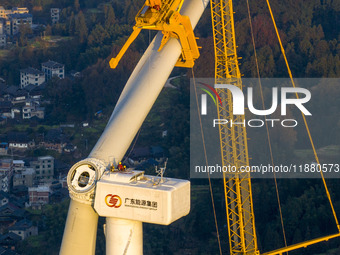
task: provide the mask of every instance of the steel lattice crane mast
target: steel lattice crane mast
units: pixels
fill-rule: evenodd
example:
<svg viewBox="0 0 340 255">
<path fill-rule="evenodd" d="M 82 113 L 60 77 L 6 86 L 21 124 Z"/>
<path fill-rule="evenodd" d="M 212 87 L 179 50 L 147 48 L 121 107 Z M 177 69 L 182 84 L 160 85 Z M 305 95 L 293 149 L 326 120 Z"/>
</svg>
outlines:
<svg viewBox="0 0 340 255">
<path fill-rule="evenodd" d="M 218 88 L 218 84 L 230 84 L 242 89 L 241 75 L 240 73 L 236 48 L 232 0 L 211 0 L 211 13 L 213 32 L 215 55 L 215 87 L 221 99 L 222 105 L 218 104 L 218 119 L 231 119 L 235 122 L 239 123 L 243 123 L 245 119 L 245 115 L 233 115 L 233 109 L 232 96 L 229 90 Z M 249 173 L 236 173 L 234 174 L 224 173 L 224 188 L 229 238 L 230 250 L 230 254 L 259 254 L 257 246 L 252 197 L 250 174 Z M 222 166 L 235 166 L 237 170 L 242 166 L 248 166 L 249 164 L 246 129 L 244 125 L 219 125 L 220 141 L 222 161 Z"/>
</svg>

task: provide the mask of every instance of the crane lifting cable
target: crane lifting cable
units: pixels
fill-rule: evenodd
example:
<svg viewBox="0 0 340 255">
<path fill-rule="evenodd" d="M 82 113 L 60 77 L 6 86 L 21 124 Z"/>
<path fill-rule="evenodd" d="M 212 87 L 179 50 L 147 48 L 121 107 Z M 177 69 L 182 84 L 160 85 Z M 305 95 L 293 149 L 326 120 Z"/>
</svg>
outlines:
<svg viewBox="0 0 340 255">
<path fill-rule="evenodd" d="M 200 125 L 200 129 L 202 140 L 203 145 L 204 155 L 206 166 L 208 166 L 208 160 L 207 156 L 205 140 L 202 124 L 199 107 L 197 92 L 197 89 L 195 79 L 194 71 L 192 68 L 192 74 L 194 86 L 195 94 L 195 98 L 197 107 L 197 111 Z M 213 211 L 215 224 L 216 232 L 220 255 L 222 255 L 222 251 L 220 237 L 219 232 L 217 219 L 215 207 L 214 198 L 211 180 L 209 172 L 207 175 L 208 176 L 209 188 L 211 200 Z"/>
<path fill-rule="evenodd" d="M 247 5 L 248 17 L 250 29 L 252 40 L 256 68 L 259 86 L 260 86 L 260 92 L 263 111 L 265 107 L 263 91 L 260 73 L 257 55 L 255 40 L 252 22 L 251 18 L 251 14 L 249 4 L 249 0 L 246 0 Z M 281 224 L 282 231 L 285 247 L 287 247 L 287 242 L 284 224 L 282 211 L 279 192 L 275 171 L 273 172 L 274 176 L 274 180 L 278 205 Z M 271 139 L 266 115 L 264 115 L 265 120 L 265 124 L 267 136 L 268 145 L 270 154 L 271 162 L 271 163 L 274 168 L 274 159 L 271 142 Z"/>
<path fill-rule="evenodd" d="M 266 0 L 271 17 L 275 30 L 279 43 L 281 51 L 285 61 L 288 72 L 292 85 L 294 88 L 296 87 L 292 74 L 282 43 L 278 30 L 273 14 L 269 1 L 270 0 Z M 324 186 L 326 191 L 327 197 L 329 201 L 331 207 L 335 222 L 339 232 L 340 234 L 340 227 L 339 223 L 334 207 L 328 188 L 322 171 L 320 171 L 320 172 Z M 306 129 L 311 145 L 317 165 L 320 165 L 320 163 L 314 143 L 311 134 L 306 118 L 303 112 L 301 112 Z M 300 96 L 296 93 L 295 93 L 297 100 Z"/>
<path fill-rule="evenodd" d="M 289 246 L 287 246 L 283 223 L 282 214 L 280 203 L 279 196 L 276 179 L 275 178 L 275 182 L 278 200 L 282 227 L 285 243 L 285 247 L 271 252 L 264 253 L 264 255 L 280 255 L 284 253 L 288 253 L 288 251 L 292 251 L 298 249 L 307 247 L 307 246 L 334 238 L 339 237 L 340 235 L 339 233 L 307 241 Z M 296 87 L 293 78 L 292 74 L 282 43 L 270 5 L 269 0 L 266 0 L 271 17 L 276 33 L 279 43 L 282 54 L 284 58 L 290 79 L 292 84 L 294 88 Z M 338 230 L 340 231 L 338 220 L 328 188 L 324 176 L 321 170 L 321 176 L 332 211 Z M 307 121 L 303 112 L 302 115 L 304 122 L 308 135 L 313 151 L 317 164 L 319 164 L 319 160 L 311 134 L 309 128 Z M 258 77 L 260 79 L 259 69 L 258 67 L 256 51 L 255 43 L 252 28 L 251 19 L 248 0 L 247 0 L 247 4 L 249 17 L 249 21 L 251 29 L 253 45 Z M 269 131 L 267 126 L 267 136 L 269 144 L 271 155 L 272 165 L 273 163 L 273 157 L 271 148 Z M 261 81 L 259 81 L 260 85 L 262 103 L 264 107 L 264 101 L 262 91 Z M 298 94 L 296 92 L 296 97 L 299 98 Z"/>
</svg>

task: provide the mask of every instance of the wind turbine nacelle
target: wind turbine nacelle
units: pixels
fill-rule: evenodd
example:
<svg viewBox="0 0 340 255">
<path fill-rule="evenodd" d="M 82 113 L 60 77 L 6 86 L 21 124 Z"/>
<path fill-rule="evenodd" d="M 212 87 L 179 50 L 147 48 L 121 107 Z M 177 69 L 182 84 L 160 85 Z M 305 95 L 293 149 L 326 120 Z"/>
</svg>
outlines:
<svg viewBox="0 0 340 255">
<path fill-rule="evenodd" d="M 171 178 L 164 178 L 145 175 L 143 171 L 131 170 L 123 172 L 106 172 L 97 183 L 95 194 L 94 208 L 100 216 L 118 218 L 158 224 L 167 225 L 188 214 L 190 210 L 190 181 Z"/>
</svg>

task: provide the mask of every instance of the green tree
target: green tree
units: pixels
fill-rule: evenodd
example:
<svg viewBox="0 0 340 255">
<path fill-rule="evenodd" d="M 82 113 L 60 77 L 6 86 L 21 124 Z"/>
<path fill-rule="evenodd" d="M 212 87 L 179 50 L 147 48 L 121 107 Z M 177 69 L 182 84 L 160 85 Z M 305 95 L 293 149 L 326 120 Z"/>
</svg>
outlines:
<svg viewBox="0 0 340 255">
<path fill-rule="evenodd" d="M 92 45 L 99 46 L 97 45 L 102 45 L 105 39 L 107 39 L 109 36 L 106 30 L 99 24 L 91 31 L 91 33 L 88 38 L 88 44 L 92 46 Z"/>
<path fill-rule="evenodd" d="M 27 35 L 32 34 L 32 30 L 30 26 L 26 24 L 22 24 L 24 25 L 20 25 L 19 30 L 20 35 L 19 40 L 19 46 L 26 46 L 28 43 Z"/>
<path fill-rule="evenodd" d="M 74 12 L 72 12 L 70 18 L 68 20 L 68 29 L 69 35 L 74 35 L 75 31 L 75 19 Z"/>
<path fill-rule="evenodd" d="M 74 7 L 77 13 L 80 9 L 80 7 L 79 0 L 75 0 L 74 3 Z"/>
<path fill-rule="evenodd" d="M 115 23 L 115 19 L 116 19 L 114 11 L 111 5 L 109 5 L 104 7 L 105 21 L 105 28 L 109 28 L 110 27 Z"/>
<path fill-rule="evenodd" d="M 34 0 L 33 3 L 34 6 L 41 6 L 41 0 Z"/>
<path fill-rule="evenodd" d="M 81 10 L 77 16 L 75 24 L 75 32 L 78 37 L 80 43 L 82 43 L 86 42 L 88 35 L 88 30 L 85 19 L 84 15 Z"/>
<path fill-rule="evenodd" d="M 45 35 L 52 35 L 52 29 L 50 25 L 47 25 L 45 31 Z"/>
</svg>

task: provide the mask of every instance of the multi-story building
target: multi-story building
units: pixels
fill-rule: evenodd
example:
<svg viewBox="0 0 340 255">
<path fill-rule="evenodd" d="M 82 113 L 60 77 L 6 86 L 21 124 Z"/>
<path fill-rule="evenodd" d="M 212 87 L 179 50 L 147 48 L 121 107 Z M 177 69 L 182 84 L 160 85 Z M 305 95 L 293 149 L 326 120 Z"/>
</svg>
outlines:
<svg viewBox="0 0 340 255">
<path fill-rule="evenodd" d="M 0 6 L 0 18 L 4 18 L 5 14 L 5 10 L 3 6 Z"/>
<path fill-rule="evenodd" d="M 7 37 L 5 33 L 5 20 L 1 18 L 0 19 L 0 47 L 2 47 L 6 46 L 7 42 Z M 0 11 L 1 13 L 1 8 Z"/>
<path fill-rule="evenodd" d="M 29 205 L 33 207 L 40 208 L 41 208 L 42 205 L 45 205 L 49 203 L 49 199 L 50 193 L 51 191 L 49 186 L 39 186 L 37 187 L 32 187 L 28 189 L 29 195 Z"/>
<path fill-rule="evenodd" d="M 0 47 L 5 47 L 7 44 L 7 38 L 6 34 L 0 34 Z"/>
<path fill-rule="evenodd" d="M 24 7 L 24 8 L 15 7 L 11 10 L 7 10 L 0 6 L 0 24 L 2 24 L 4 32 L 0 34 L 13 35 L 17 34 L 19 32 L 20 26 L 20 25 L 25 24 L 32 26 L 32 15 L 30 14 L 28 9 Z M 4 37 L 2 35 L 2 41 L 4 41 Z"/>
<path fill-rule="evenodd" d="M 35 175 L 35 171 L 31 168 L 25 166 L 25 162 L 22 160 L 12 160 L 12 166 L 14 174 L 13 177 L 13 186 L 16 186 L 23 185 L 27 187 L 31 187 L 33 186 L 33 182 Z"/>
<path fill-rule="evenodd" d="M 52 182 L 54 174 L 54 158 L 51 156 L 44 156 L 42 157 L 38 157 L 37 160 L 32 161 L 31 160 L 30 165 L 35 171 L 36 180 L 37 179 L 43 181 L 50 181 Z"/>
<path fill-rule="evenodd" d="M 4 191 L 5 192 L 9 192 L 10 186 L 10 182 L 13 175 L 13 161 L 10 159 L 2 159 L 0 162 L 0 183 L 1 185 L 0 190 Z"/>
<path fill-rule="evenodd" d="M 50 60 L 42 64 L 42 70 L 45 74 L 46 80 L 48 80 L 55 76 L 61 79 L 63 79 L 65 75 L 64 66 L 63 64 L 58 63 L 54 61 L 50 61 Z"/>
<path fill-rule="evenodd" d="M 16 173 L 20 173 L 24 171 L 25 171 L 26 167 L 25 169 L 25 162 L 22 160 L 13 160 L 13 171 Z"/>
<path fill-rule="evenodd" d="M 0 35 L 4 34 L 5 31 L 4 26 L 4 21 L 3 23 L 4 20 L 0 18 Z"/>
<path fill-rule="evenodd" d="M 51 12 L 51 16 L 52 24 L 55 24 L 59 22 L 59 17 L 60 9 L 58 8 L 52 8 L 50 10 Z"/>
<path fill-rule="evenodd" d="M 9 174 L 7 173 L 12 173 L 13 171 L 13 161 L 10 159 L 4 159 L 0 160 L 0 176 L 4 176 Z"/>
<path fill-rule="evenodd" d="M 35 170 L 32 168 L 30 168 L 26 167 L 24 171 L 20 173 L 15 173 L 13 177 L 13 187 L 22 185 L 28 187 L 32 187 L 34 183 L 35 174 Z"/>
<path fill-rule="evenodd" d="M 3 34 L 8 35 L 6 36 L 11 35 L 11 21 L 6 18 L 1 18 L 0 16 L 0 24 L 2 24 L 3 30 Z"/>
<path fill-rule="evenodd" d="M 20 83 L 22 89 L 30 84 L 37 86 L 38 86 L 45 82 L 45 73 L 34 68 L 29 67 L 29 68 L 24 69 L 20 70 Z"/>
<path fill-rule="evenodd" d="M 10 20 L 11 26 L 11 35 L 13 35 L 17 34 L 20 30 L 20 26 L 23 25 L 29 25 L 31 28 L 32 24 L 32 15 L 27 13 L 22 14 L 16 13 L 14 14 L 9 14 L 8 17 L 9 22 Z"/>
</svg>

